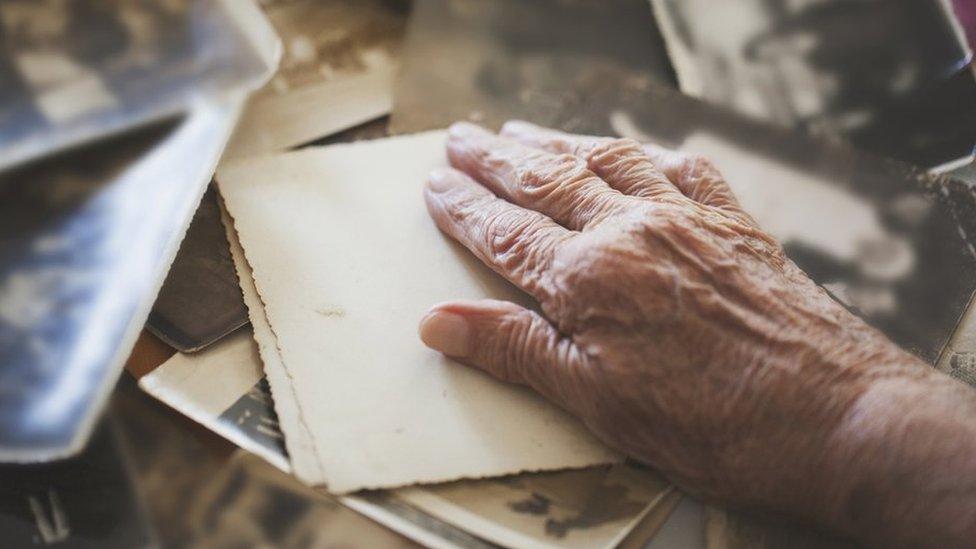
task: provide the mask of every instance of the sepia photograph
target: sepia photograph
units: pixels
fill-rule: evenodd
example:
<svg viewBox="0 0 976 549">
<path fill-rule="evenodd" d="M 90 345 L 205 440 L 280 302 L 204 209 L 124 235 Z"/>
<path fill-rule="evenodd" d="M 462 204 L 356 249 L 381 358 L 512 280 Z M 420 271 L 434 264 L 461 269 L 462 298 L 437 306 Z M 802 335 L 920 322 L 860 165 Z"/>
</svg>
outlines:
<svg viewBox="0 0 976 549">
<path fill-rule="evenodd" d="M 304 144 L 388 114 L 391 108 L 393 79 L 399 65 L 400 50 L 410 4 L 404 0 L 264 0 L 261 6 L 280 38 L 282 50 L 278 69 L 267 84 L 251 98 L 225 154 L 227 158 L 269 152 Z"/>
<path fill-rule="evenodd" d="M 396 497 L 424 511 L 502 546 L 604 548 L 614 547 L 674 488 L 650 470 L 630 465 L 615 465 L 574 471 L 528 474 L 502 478 L 455 482 L 422 488 L 411 488 L 395 491 Z"/>
</svg>

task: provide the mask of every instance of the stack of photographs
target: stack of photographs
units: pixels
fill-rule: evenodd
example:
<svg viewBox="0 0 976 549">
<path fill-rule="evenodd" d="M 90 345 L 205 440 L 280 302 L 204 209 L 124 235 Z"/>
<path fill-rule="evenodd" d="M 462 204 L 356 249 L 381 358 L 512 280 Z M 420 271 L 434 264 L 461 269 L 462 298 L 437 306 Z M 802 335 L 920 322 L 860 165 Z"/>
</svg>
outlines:
<svg viewBox="0 0 976 549">
<path fill-rule="evenodd" d="M 389 114 L 392 104 L 393 78 L 396 70 L 410 3 L 397 0 L 266 0 L 260 6 L 282 41 L 280 66 L 269 82 L 250 98 L 222 158 L 227 159 L 257 155 L 286 149 L 331 136 Z M 219 216 L 215 190 L 210 191 L 204 196 L 178 254 L 159 293 L 147 327 L 164 342 L 182 352 L 196 352 L 212 344 L 248 322 Z"/>
<path fill-rule="evenodd" d="M 532 3 L 479 0 L 431 0 L 415 5 L 400 58 L 402 68 L 394 90 L 390 131 L 402 134 L 443 127 L 463 118 L 495 128 L 514 117 L 572 132 L 630 137 L 713 158 L 749 211 L 782 242 L 789 256 L 839 301 L 907 349 L 931 363 L 948 360 L 945 349 L 976 288 L 976 196 L 966 184 L 843 145 L 764 123 L 679 93 L 650 8 L 645 1 L 613 0 L 615 11 L 574 0 L 548 0 Z M 674 489 L 639 467 L 623 465 L 568 472 L 537 474 L 358 493 L 336 500 L 428 546 L 481 547 L 497 544 L 522 547 L 573 546 L 640 546 L 650 538 L 681 496 Z M 248 328 L 196 355 L 177 355 L 139 383 L 149 393 L 285 471 L 291 468 L 256 346 Z M 930 164 L 957 153 L 952 146 L 924 158 Z M 631 531 L 650 532 L 637 541 L 626 536 Z M 200 391 L 219 385 L 222 391 Z M 930 154 L 931 148 L 912 152 Z"/>
<path fill-rule="evenodd" d="M 418 542 L 428 546 L 477 548 L 492 546 L 486 542 L 512 547 L 642 547 L 655 533 L 680 500 L 680 494 L 653 473 L 640 466 L 625 464 L 579 470 L 528 474 L 380 491 L 368 491 L 337 497 L 318 491 L 319 495 L 347 506 Z M 290 462 L 250 328 L 246 328 L 207 349 L 191 355 L 178 354 L 139 381 L 140 386 L 151 395 L 285 472 L 291 472 Z"/>
</svg>

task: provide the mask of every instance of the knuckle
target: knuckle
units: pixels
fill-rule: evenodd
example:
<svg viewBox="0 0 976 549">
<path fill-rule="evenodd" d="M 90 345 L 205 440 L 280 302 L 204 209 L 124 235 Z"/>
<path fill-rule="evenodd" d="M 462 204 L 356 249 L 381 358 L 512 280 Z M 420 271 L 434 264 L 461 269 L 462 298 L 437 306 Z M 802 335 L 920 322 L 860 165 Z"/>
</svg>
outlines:
<svg viewBox="0 0 976 549">
<path fill-rule="evenodd" d="M 721 176 L 717 169 L 709 158 L 703 155 L 697 154 L 692 154 L 685 157 L 682 162 L 681 175 L 683 179 L 690 181 L 700 181 L 710 183 L 718 182 L 721 178 Z"/>
<path fill-rule="evenodd" d="M 477 219 L 479 213 L 486 205 L 486 197 L 469 193 L 452 195 L 450 199 L 444 201 L 444 209 L 453 223 L 463 225 Z"/>
<path fill-rule="evenodd" d="M 496 263 L 508 272 L 519 273 L 535 272 L 539 270 L 542 258 L 546 256 L 546 252 L 553 244 L 547 234 L 549 228 L 541 219 L 524 216 L 513 212 L 493 217 L 485 229 L 486 247 Z"/>
<path fill-rule="evenodd" d="M 721 207 L 736 204 L 734 195 L 721 173 L 708 158 L 700 155 L 692 155 L 683 161 L 682 168 L 679 175 L 683 189 L 689 197 L 698 202 Z"/>
<path fill-rule="evenodd" d="M 659 207 L 652 216 L 649 216 L 631 228 L 631 233 L 640 237 L 640 241 L 647 242 L 652 239 L 657 239 L 662 236 L 674 235 L 693 234 L 702 221 L 700 207 L 693 204 L 687 204 L 686 207 Z"/>
<path fill-rule="evenodd" d="M 596 147 L 588 157 L 590 164 L 598 168 L 613 169 L 619 169 L 620 164 L 633 164 L 636 162 L 646 162 L 647 158 L 639 144 L 632 139 L 621 138 L 619 139 L 612 139 L 600 146 Z"/>
<path fill-rule="evenodd" d="M 512 211 L 501 211 L 490 215 L 486 220 L 483 234 L 487 248 L 494 254 L 503 253 L 507 251 L 518 234 L 524 231 L 524 221 L 518 220 Z"/>
<path fill-rule="evenodd" d="M 595 172 L 607 179 L 615 182 L 622 191 L 631 194 L 638 194 L 647 193 L 654 190 L 647 186 L 656 186 L 667 182 L 665 176 L 659 172 L 638 142 L 631 139 L 614 139 L 594 151 L 594 154 L 589 157 L 589 163 Z"/>
<path fill-rule="evenodd" d="M 499 133 L 503 135 L 507 134 L 512 133 L 520 127 L 519 121 L 515 119 L 507 119 L 503 124 L 501 128 Z"/>
<path fill-rule="evenodd" d="M 615 138 L 607 140 L 592 149 L 587 159 L 593 164 L 600 165 L 613 164 L 620 159 L 625 158 L 645 158 L 646 156 L 641 145 L 637 141 L 630 138 Z"/>
<path fill-rule="evenodd" d="M 561 188 L 592 176 L 585 161 L 575 156 L 568 154 L 543 156 L 519 171 L 519 180 L 520 188 L 529 193 L 549 193 Z"/>
<path fill-rule="evenodd" d="M 664 171 L 673 172 L 677 172 L 689 154 L 652 144 L 647 144 L 642 146 L 642 150 L 654 164 Z"/>
<path fill-rule="evenodd" d="M 526 363 L 525 359 L 532 345 L 530 334 L 530 319 L 526 318 L 524 313 L 518 313 L 507 316 L 507 325 L 510 327 L 505 331 L 508 335 L 508 342 L 506 346 L 507 356 L 507 362 L 514 367 Z"/>
<path fill-rule="evenodd" d="M 608 284 L 620 270 L 622 262 L 626 260 L 622 255 L 618 246 L 614 243 L 598 243 L 594 245 L 580 245 L 567 246 L 563 249 L 558 251 L 554 264 L 554 269 L 557 273 L 556 280 L 562 293 L 569 296 L 592 298 L 594 290 Z"/>
<path fill-rule="evenodd" d="M 648 266 L 634 264 L 634 249 L 622 241 L 589 247 L 560 260 L 561 268 L 553 268 L 552 282 L 554 289 L 551 300 L 542 303 L 546 315 L 556 320 L 561 331 L 568 333 L 584 332 L 593 327 L 620 327 L 632 325 L 641 318 L 640 304 L 633 299 L 633 286 L 622 282 L 621 273 L 633 273 Z"/>
</svg>

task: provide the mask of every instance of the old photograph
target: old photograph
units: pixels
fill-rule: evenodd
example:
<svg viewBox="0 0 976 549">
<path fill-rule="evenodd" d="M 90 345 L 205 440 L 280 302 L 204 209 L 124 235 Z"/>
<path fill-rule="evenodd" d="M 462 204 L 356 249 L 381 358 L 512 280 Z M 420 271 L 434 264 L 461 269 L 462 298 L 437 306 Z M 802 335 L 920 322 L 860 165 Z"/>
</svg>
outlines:
<svg viewBox="0 0 976 549">
<path fill-rule="evenodd" d="M 396 497 L 418 508 L 500 545 L 533 548 L 573 547 L 580 548 L 613 548 L 674 488 L 654 472 L 639 466 L 623 464 L 574 471 L 528 474 L 493 479 L 471 480 L 394 491 Z"/>
<path fill-rule="evenodd" d="M 546 0 L 535 2 L 476 0 L 433 0 L 416 4 L 409 24 L 395 93 L 391 132 L 404 133 L 443 127 L 456 120 L 467 120 L 496 128 L 510 117 L 523 117 L 540 124 L 557 126 L 570 131 L 611 131 L 607 124 L 594 127 L 594 120 L 606 121 L 606 112 L 626 105 L 653 81 L 674 85 L 670 62 L 646 0 L 614 0 L 600 3 L 575 0 Z M 432 88 L 431 81 L 444 84 Z"/>
<path fill-rule="evenodd" d="M 0 137 L 0 166 L 12 165 L 85 140 L 184 112 L 192 96 L 203 90 L 227 92 L 257 87 L 271 68 L 264 55 L 269 43 L 263 22 L 235 29 L 231 24 L 241 11 L 246 12 L 250 4 L 223 3 L 216 0 L 170 0 L 165 2 L 106 0 L 91 2 L 11 0 L 0 3 L 0 79 L 5 83 L 0 92 L 0 121 L 5 129 Z"/>
<path fill-rule="evenodd" d="M 717 3 L 707 0 L 651 0 L 683 92 L 761 119 L 821 135 L 840 136 L 875 152 L 932 167 L 971 155 L 976 133 L 976 115 L 971 100 L 976 97 L 976 77 L 966 67 L 969 52 L 946 11 L 948 2 L 905 0 L 852 1 L 848 0 L 739 0 Z M 850 55 L 855 44 L 859 55 Z"/>
<path fill-rule="evenodd" d="M 140 387 L 149 394 L 238 445 L 260 456 L 282 470 L 290 471 L 290 465 L 269 388 L 259 361 L 257 347 L 250 328 L 245 327 L 208 348 L 192 354 L 178 353 L 138 381 Z"/>
<path fill-rule="evenodd" d="M 281 39 L 282 55 L 277 71 L 268 83 L 251 98 L 238 128 L 228 147 L 227 159 L 284 149 L 327 136 L 389 113 L 392 100 L 392 83 L 398 66 L 401 43 L 410 5 L 406 0 L 266 0 L 260 4 Z"/>
</svg>

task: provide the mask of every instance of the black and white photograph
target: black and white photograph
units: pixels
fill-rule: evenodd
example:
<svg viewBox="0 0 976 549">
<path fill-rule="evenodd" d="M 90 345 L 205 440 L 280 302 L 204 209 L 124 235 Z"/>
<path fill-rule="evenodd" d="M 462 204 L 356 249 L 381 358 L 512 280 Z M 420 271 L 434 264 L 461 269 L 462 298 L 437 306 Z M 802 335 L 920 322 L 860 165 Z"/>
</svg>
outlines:
<svg viewBox="0 0 976 549">
<path fill-rule="evenodd" d="M 410 3 L 402 0 L 267 0 L 260 4 L 281 40 L 281 56 L 278 69 L 267 83 L 251 98 L 225 154 L 227 158 L 280 150 L 305 144 L 389 114 L 392 100 L 392 85 L 399 66 L 399 56 Z M 334 106 L 329 109 L 318 108 L 323 100 Z"/>
<path fill-rule="evenodd" d="M 973 55 L 957 28 L 948 2 L 908 0 L 739 0 L 717 3 L 706 0 L 651 0 L 683 92 L 751 116 L 822 135 L 840 136 L 870 150 L 926 166 L 935 166 L 971 156 L 976 116 L 971 106 L 976 94 L 976 80 L 966 66 Z M 916 115 L 922 109 L 926 117 Z"/>
<path fill-rule="evenodd" d="M 115 419 L 109 418 L 100 424 L 87 447 L 76 457 L 58 462 L 28 466 L 0 465 L 0 483 L 4 487 L 0 496 L 0 533 L 7 547 L 54 546 L 76 549 L 98 547 L 117 548 L 148 547 L 158 543 L 155 530 L 147 515 L 145 507 Z"/>
<path fill-rule="evenodd" d="M 0 78 L 5 82 L 0 94 L 0 122 L 5 126 L 0 138 L 0 167 L 7 167 L 90 139 L 101 134 L 113 133 L 169 117 L 179 116 L 192 102 L 197 90 L 224 91 L 253 88 L 269 70 L 264 57 L 268 39 L 261 25 L 239 12 L 246 7 L 216 0 L 169 0 L 162 2 L 143 0 L 99 0 L 91 2 L 10 0 L 0 4 Z"/>
</svg>

